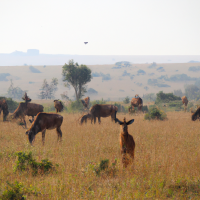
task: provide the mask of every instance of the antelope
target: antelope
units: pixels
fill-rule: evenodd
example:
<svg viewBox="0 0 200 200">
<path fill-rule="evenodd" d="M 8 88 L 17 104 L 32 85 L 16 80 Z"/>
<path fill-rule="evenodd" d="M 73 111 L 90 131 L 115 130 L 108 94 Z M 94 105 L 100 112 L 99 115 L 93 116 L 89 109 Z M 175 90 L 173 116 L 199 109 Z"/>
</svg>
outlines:
<svg viewBox="0 0 200 200">
<path fill-rule="evenodd" d="M 120 124 L 121 129 L 120 136 L 120 148 L 122 156 L 122 161 L 123 167 L 127 167 L 131 160 L 127 157 L 127 153 L 133 161 L 134 158 L 135 143 L 133 137 L 128 132 L 128 125 L 132 124 L 134 121 L 134 119 L 129 120 L 131 121 L 126 122 L 126 118 L 124 118 L 123 122 L 116 118 L 115 117 L 115 121 Z"/>
<path fill-rule="evenodd" d="M 62 137 L 62 132 L 60 127 L 61 127 L 63 121 L 63 117 L 60 115 L 52 113 L 45 113 L 42 112 L 38 113 L 34 121 L 29 129 L 29 130 L 26 131 L 26 135 L 28 135 L 28 138 L 31 145 L 35 138 L 35 136 L 38 132 L 42 132 L 42 141 L 44 146 L 45 139 L 45 135 L 46 129 L 52 130 L 50 129 L 56 129 L 56 130 L 58 137 L 58 142 L 60 138 L 60 142 Z"/>
</svg>

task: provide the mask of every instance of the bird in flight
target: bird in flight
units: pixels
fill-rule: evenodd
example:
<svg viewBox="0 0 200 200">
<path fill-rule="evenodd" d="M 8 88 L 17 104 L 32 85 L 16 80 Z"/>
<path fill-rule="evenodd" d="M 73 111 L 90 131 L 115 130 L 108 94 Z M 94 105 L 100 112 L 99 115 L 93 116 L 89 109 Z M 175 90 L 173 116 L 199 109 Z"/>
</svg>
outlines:
<svg viewBox="0 0 200 200">
<path fill-rule="evenodd" d="M 87 44 L 89 42 L 84 42 L 84 44 Z"/>
</svg>

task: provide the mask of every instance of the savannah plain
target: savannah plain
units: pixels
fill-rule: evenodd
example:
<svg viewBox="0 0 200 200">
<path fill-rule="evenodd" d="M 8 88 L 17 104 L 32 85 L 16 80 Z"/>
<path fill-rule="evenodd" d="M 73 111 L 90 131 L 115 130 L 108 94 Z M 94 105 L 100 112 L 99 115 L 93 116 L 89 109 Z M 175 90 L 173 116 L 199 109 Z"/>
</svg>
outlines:
<svg viewBox="0 0 200 200">
<path fill-rule="evenodd" d="M 197 67 L 200 65 L 199 63 L 157 63 L 155 67 L 150 67 L 151 63 L 147 64 L 132 64 L 128 67 L 122 67 L 118 69 L 113 69 L 114 65 L 86 65 L 92 70 L 92 74 L 97 73 L 102 73 L 105 75 L 110 74 L 110 80 L 105 80 L 101 77 L 93 77 L 89 83 L 87 83 L 87 89 L 92 88 L 98 92 L 98 94 L 86 94 L 87 97 L 89 95 L 91 100 L 108 99 L 116 101 L 120 101 L 127 96 L 133 97 L 137 94 L 142 97 L 145 93 L 157 93 L 160 91 L 167 92 L 172 92 L 175 90 L 181 89 L 183 92 L 185 84 L 193 84 L 195 81 L 170 81 L 158 80 L 162 83 L 168 85 L 168 87 L 163 87 L 153 86 L 148 84 L 148 79 L 157 79 L 162 76 L 166 76 L 170 77 L 173 75 L 185 74 L 190 77 L 195 78 L 199 78 L 199 72 L 189 71 L 189 68 L 194 66 Z M 62 73 L 62 68 L 63 65 L 59 65 L 51 66 L 53 65 L 41 66 L 32 66 L 36 69 L 40 71 L 40 73 L 34 73 L 28 68 L 31 66 L 1 66 L 1 73 L 9 73 L 10 75 L 6 77 L 6 80 L 2 81 L 0 85 L 1 96 L 6 96 L 7 91 L 10 85 L 11 78 L 15 87 L 20 87 L 23 91 L 26 90 L 28 91 L 28 95 L 33 99 L 38 99 L 44 79 L 46 79 L 49 84 L 53 77 L 58 79 L 58 90 L 55 94 L 55 98 L 61 99 L 60 93 L 61 95 L 66 90 L 70 99 L 74 100 L 74 91 L 73 87 L 68 88 L 64 87 Z M 134 77 L 132 80 L 129 76 L 124 76 L 124 71 Z M 138 74 L 138 70 L 143 70 L 146 74 Z M 162 70 L 158 69 L 162 66 Z M 148 86 L 148 90 L 144 89 Z M 80 65 L 85 63 L 79 63 Z"/>
<path fill-rule="evenodd" d="M 191 113 L 180 112 L 167 112 L 167 116 L 168 120 L 163 121 L 151 120 L 153 121 L 144 120 L 144 114 L 134 115 L 120 113 L 116 115 L 121 121 L 125 116 L 127 120 L 134 118 L 135 120 L 133 124 L 129 126 L 129 132 L 134 138 L 136 145 L 134 162 L 126 169 L 122 168 L 119 142 L 120 126 L 112 122 L 110 118 L 103 118 L 101 125 L 88 123 L 80 126 L 77 121 L 82 114 L 70 114 L 63 112 L 64 121 L 61 127 L 63 135 L 61 143 L 57 142 L 57 135 L 55 130 L 46 131 L 45 145 L 42 147 L 42 138 L 41 133 L 37 133 L 33 147 L 29 144 L 27 136 L 25 134 L 26 130 L 20 126 L 15 122 L 4 122 L 0 119 L 0 195 L 7 188 L 7 181 L 13 183 L 16 181 L 23 183 L 25 187 L 32 187 L 37 191 L 37 195 L 32 194 L 27 196 L 27 199 L 200 199 L 200 125 L 199 121 L 191 122 Z M 38 161 L 48 158 L 54 164 L 58 164 L 57 170 L 48 174 L 39 174 L 35 176 L 26 171 L 21 172 L 17 171 L 13 171 L 17 158 L 14 154 L 19 151 L 28 152 L 32 152 L 34 158 Z M 99 176 L 96 174 L 93 167 L 98 165 L 103 159 L 109 159 L 109 170 L 102 171 Z M 112 162 L 117 164 L 112 166 Z"/>
</svg>

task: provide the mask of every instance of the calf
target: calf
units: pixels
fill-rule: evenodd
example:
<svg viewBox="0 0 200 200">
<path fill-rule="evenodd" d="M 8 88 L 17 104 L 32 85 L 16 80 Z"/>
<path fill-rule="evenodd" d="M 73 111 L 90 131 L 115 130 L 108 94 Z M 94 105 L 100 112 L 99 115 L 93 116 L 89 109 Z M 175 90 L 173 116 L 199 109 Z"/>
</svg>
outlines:
<svg viewBox="0 0 200 200">
<path fill-rule="evenodd" d="M 128 153 L 131 158 L 133 161 L 134 157 L 135 143 L 133 137 L 128 132 L 128 125 L 132 124 L 134 121 L 134 119 L 131 120 L 127 122 L 126 121 L 125 117 L 123 122 L 122 122 L 116 118 L 115 117 L 115 121 L 120 124 L 121 129 L 120 136 L 120 146 L 122 157 L 122 163 L 124 168 L 125 166 L 125 169 L 130 162 L 130 160 L 127 156 Z"/>
<path fill-rule="evenodd" d="M 46 129 L 55 129 L 55 127 L 57 132 L 58 138 L 58 142 L 60 138 L 60 142 L 61 141 L 62 135 L 61 129 L 60 128 L 63 121 L 63 117 L 60 115 L 52 113 L 47 113 L 42 112 L 38 113 L 34 121 L 29 129 L 29 130 L 26 131 L 27 136 L 28 134 L 29 142 L 31 143 L 31 145 L 35 138 L 35 136 L 38 132 L 42 132 L 42 141 L 44 146 L 45 136 Z"/>
</svg>

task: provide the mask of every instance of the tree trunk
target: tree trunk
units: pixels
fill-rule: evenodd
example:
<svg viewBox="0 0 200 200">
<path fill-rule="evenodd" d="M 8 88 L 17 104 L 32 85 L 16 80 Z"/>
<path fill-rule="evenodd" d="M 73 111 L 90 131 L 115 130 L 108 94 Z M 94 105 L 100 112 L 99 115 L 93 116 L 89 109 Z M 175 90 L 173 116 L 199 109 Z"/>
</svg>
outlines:
<svg viewBox="0 0 200 200">
<path fill-rule="evenodd" d="M 77 92 L 77 89 L 74 87 L 75 91 L 76 99 L 77 102 L 79 100 Z"/>
</svg>

